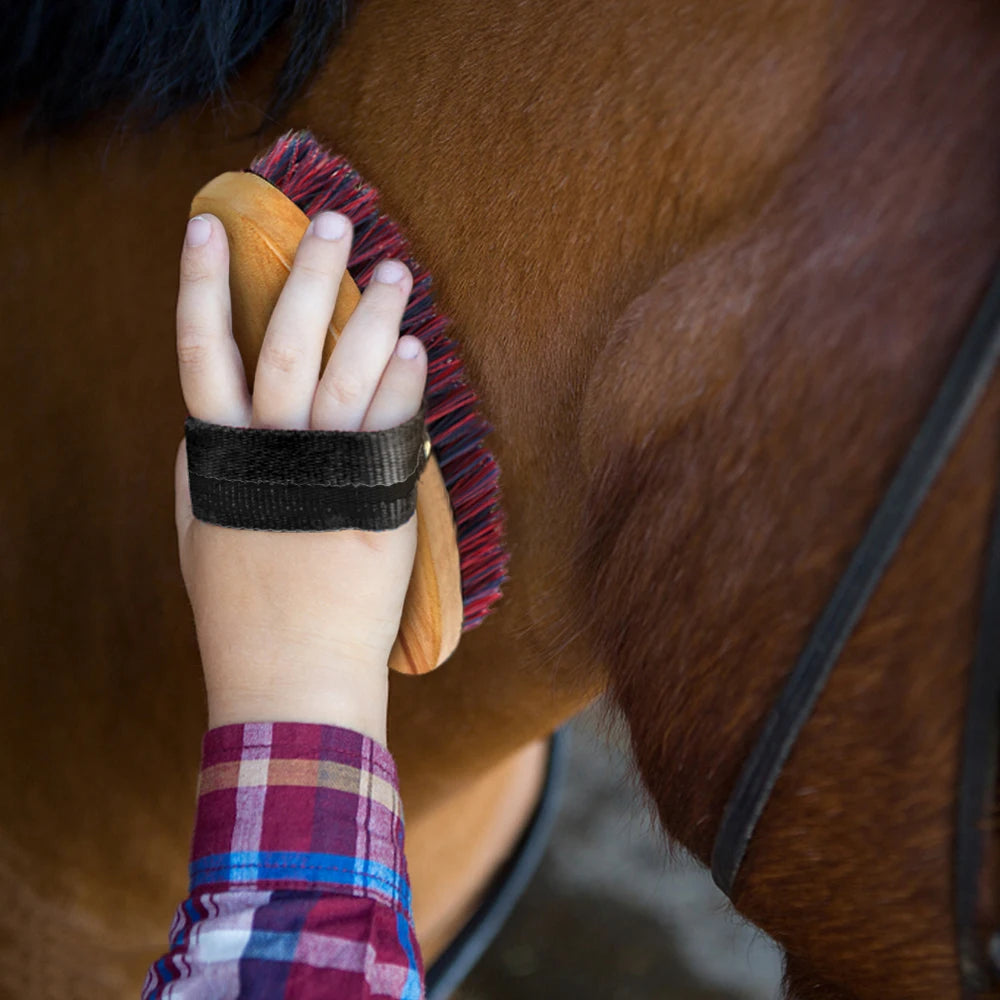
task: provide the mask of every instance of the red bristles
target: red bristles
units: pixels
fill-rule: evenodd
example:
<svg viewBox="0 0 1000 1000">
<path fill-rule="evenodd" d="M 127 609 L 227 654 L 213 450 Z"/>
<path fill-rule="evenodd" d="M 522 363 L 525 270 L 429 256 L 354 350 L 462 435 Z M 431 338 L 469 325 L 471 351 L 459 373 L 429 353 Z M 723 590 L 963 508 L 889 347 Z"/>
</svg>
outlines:
<svg viewBox="0 0 1000 1000">
<path fill-rule="evenodd" d="M 355 234 L 347 271 L 363 291 L 377 262 L 387 256 L 404 261 L 413 273 L 413 287 L 400 331 L 420 338 L 428 354 L 427 400 L 427 424 L 433 448 L 450 498 L 457 531 L 463 598 L 463 633 L 481 624 L 503 592 L 509 555 L 503 544 L 505 527 L 498 486 L 499 472 L 495 459 L 482 442 L 492 428 L 476 410 L 477 397 L 467 383 L 455 343 L 444 335 L 450 321 L 436 311 L 432 298 L 430 274 L 411 256 L 409 245 L 394 222 L 377 211 L 378 194 L 343 158 L 329 153 L 307 129 L 282 134 L 267 151 L 253 161 L 248 170 L 274 185 L 309 217 L 328 209 L 345 214 L 353 224 Z"/>
</svg>

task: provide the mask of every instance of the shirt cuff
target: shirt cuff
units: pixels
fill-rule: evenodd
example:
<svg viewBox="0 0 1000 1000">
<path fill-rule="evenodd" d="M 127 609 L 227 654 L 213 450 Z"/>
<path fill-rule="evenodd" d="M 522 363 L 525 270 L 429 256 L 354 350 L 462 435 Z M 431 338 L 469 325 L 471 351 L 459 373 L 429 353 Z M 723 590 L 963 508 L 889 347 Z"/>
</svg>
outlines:
<svg viewBox="0 0 1000 1000">
<path fill-rule="evenodd" d="M 395 763 L 387 748 L 363 734 L 340 727 L 310 723 L 262 722 L 221 726 L 207 731 L 203 737 L 196 817 L 189 870 L 191 894 L 233 889 L 302 890 L 367 897 L 392 906 L 412 920 L 410 893 L 405 861 L 403 817 Z"/>
</svg>

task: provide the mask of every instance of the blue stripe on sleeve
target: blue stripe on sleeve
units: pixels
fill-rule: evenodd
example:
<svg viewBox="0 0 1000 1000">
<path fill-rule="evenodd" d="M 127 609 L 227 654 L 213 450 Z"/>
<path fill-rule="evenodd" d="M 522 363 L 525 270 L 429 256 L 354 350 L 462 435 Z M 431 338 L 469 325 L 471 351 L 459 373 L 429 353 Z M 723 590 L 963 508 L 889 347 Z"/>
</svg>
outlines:
<svg viewBox="0 0 1000 1000">
<path fill-rule="evenodd" d="M 311 852 L 283 851 L 236 851 L 202 857 L 189 865 L 190 885 L 191 892 L 204 885 L 212 883 L 252 883 L 265 880 L 307 882 L 317 885 L 334 885 L 373 890 L 398 902 L 408 916 L 411 908 L 411 892 L 400 873 L 387 866 L 371 860 L 350 856 Z"/>
</svg>

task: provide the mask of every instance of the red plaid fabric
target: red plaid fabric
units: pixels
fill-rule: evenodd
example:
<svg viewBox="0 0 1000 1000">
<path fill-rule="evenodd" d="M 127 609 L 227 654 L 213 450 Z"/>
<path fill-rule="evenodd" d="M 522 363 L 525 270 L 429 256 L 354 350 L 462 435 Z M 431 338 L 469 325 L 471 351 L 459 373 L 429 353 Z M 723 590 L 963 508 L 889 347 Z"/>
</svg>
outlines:
<svg viewBox="0 0 1000 1000">
<path fill-rule="evenodd" d="M 423 965 L 414 929 L 405 859 L 402 814 L 395 763 L 387 748 L 358 733 L 333 726 L 297 723 L 255 723 L 220 727 L 205 733 L 190 868 L 190 894 L 177 910 L 169 935 L 170 951 L 150 967 L 141 1000 L 258 998 L 303 1000 L 367 998 L 423 999 Z"/>
</svg>

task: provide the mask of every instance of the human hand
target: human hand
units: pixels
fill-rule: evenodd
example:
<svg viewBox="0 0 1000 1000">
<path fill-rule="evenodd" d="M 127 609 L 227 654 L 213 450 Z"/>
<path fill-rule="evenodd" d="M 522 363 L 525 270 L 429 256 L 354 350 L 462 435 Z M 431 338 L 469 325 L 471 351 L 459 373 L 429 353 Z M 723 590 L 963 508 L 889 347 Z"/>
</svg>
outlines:
<svg viewBox="0 0 1000 1000">
<path fill-rule="evenodd" d="M 182 438 L 175 463 L 175 510 L 182 574 L 193 609 L 208 698 L 209 726 L 251 721 L 319 722 L 353 728 L 385 744 L 389 655 L 397 635 L 416 550 L 417 518 L 387 531 L 275 532 L 227 528 L 193 518 L 185 442 Z M 397 336 L 413 279 L 401 262 L 381 262 L 340 337 L 320 378 L 322 349 L 353 236 L 348 218 L 328 211 L 315 217 L 300 243 L 290 273 L 272 313 L 258 359 L 252 400 L 231 325 L 228 239 L 220 219 L 208 214 L 190 221 L 181 260 L 177 316 L 177 348 L 183 397 L 191 416 L 218 424 L 272 428 L 376 431 L 397 426 L 419 412 L 428 369 L 425 349 L 417 337 Z M 343 234 L 328 240 L 319 236 L 325 219 L 344 222 Z M 207 241 L 193 246 L 189 237 L 207 225 Z M 407 347 L 416 351 L 411 359 L 400 356 Z"/>
</svg>

